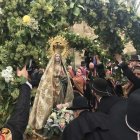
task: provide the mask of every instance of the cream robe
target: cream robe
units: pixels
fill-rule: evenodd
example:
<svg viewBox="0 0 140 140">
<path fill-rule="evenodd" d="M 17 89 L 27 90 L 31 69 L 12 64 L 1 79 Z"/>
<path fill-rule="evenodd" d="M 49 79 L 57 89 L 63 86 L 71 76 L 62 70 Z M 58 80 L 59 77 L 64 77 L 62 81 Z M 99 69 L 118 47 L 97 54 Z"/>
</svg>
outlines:
<svg viewBox="0 0 140 140">
<path fill-rule="evenodd" d="M 50 60 L 42 77 L 38 88 L 37 91 L 32 109 L 30 114 L 29 121 L 29 126 L 33 129 L 42 129 L 46 122 L 54 106 L 57 104 L 63 103 L 70 102 L 73 100 L 73 89 L 71 84 L 70 79 L 67 72 L 66 71 L 65 66 L 64 66 L 62 61 L 61 60 L 61 65 L 56 65 L 54 61 L 55 59 L 55 54 Z M 67 77 L 68 81 L 67 87 L 65 95 L 66 95 L 64 99 L 63 87 L 61 82 L 59 78 L 58 77 L 62 75 Z"/>
</svg>

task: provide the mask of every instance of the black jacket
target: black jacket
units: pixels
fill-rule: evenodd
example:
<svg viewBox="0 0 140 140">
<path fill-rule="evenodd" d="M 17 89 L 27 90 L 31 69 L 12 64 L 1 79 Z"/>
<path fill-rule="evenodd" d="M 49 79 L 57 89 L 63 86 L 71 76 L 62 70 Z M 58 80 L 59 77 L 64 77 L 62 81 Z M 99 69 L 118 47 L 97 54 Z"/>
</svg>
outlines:
<svg viewBox="0 0 140 140">
<path fill-rule="evenodd" d="M 23 134 L 25 130 L 28 123 L 29 114 L 30 106 L 30 90 L 31 90 L 29 86 L 27 84 L 23 84 L 20 88 L 20 94 L 18 98 L 18 100 L 16 104 L 16 106 L 13 113 L 7 123 L 4 127 L 10 129 L 12 134 L 12 140 L 23 140 Z"/>
<path fill-rule="evenodd" d="M 128 99 L 124 100 L 120 102 L 119 102 L 111 109 L 110 114 L 110 134 L 112 138 L 113 136 L 113 139 L 111 140 L 137 140 L 137 134 L 131 130 L 130 130 L 126 124 L 125 120 L 125 116 L 127 111 L 127 100 Z"/>
<path fill-rule="evenodd" d="M 119 63 L 119 67 L 123 70 L 124 75 L 132 82 L 134 86 L 133 87 L 128 94 L 129 95 L 134 91 L 139 88 L 140 88 L 140 78 L 136 77 L 134 74 L 125 62 L 124 62 L 120 64 Z"/>
<path fill-rule="evenodd" d="M 100 112 L 95 113 L 86 111 L 83 111 L 77 118 L 70 122 L 70 124 L 66 126 L 66 127 L 62 135 L 62 139 L 60 140 L 112 140 L 108 138 L 110 138 L 109 131 L 109 127 L 108 116 Z"/>
<path fill-rule="evenodd" d="M 123 99 L 119 97 L 114 95 L 115 96 L 110 96 L 102 97 L 100 101 L 100 103 L 98 103 L 98 107 L 97 111 L 103 112 L 104 113 L 109 114 L 109 113 L 111 109 L 115 104 L 121 100 L 123 100 Z"/>
<path fill-rule="evenodd" d="M 96 70 L 98 77 L 103 78 L 105 78 L 105 71 L 103 63 L 99 63 L 101 64 L 96 64 Z"/>
</svg>

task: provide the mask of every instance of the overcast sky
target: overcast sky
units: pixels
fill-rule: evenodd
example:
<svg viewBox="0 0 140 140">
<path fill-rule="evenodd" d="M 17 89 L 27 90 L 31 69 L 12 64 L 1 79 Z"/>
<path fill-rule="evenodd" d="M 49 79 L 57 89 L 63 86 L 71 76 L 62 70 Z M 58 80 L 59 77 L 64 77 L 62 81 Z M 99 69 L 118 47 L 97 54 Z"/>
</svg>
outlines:
<svg viewBox="0 0 140 140">
<path fill-rule="evenodd" d="M 140 14 L 140 7 L 139 5 L 138 13 Z M 137 0 L 137 5 L 140 1 L 140 0 Z"/>
</svg>

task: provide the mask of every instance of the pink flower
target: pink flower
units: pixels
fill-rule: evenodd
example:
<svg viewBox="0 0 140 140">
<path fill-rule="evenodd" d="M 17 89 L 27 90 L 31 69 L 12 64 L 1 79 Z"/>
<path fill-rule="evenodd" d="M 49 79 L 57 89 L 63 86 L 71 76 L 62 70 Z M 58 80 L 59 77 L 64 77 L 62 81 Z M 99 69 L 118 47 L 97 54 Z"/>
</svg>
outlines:
<svg viewBox="0 0 140 140">
<path fill-rule="evenodd" d="M 56 109 L 60 109 L 59 110 L 63 108 L 63 105 L 62 104 L 58 104 L 56 107 L 58 108 Z"/>
<path fill-rule="evenodd" d="M 69 107 L 69 103 L 66 103 L 62 105 L 64 106 L 62 107 L 67 107 L 65 108 Z"/>
<path fill-rule="evenodd" d="M 62 122 L 59 124 L 61 129 L 64 129 L 66 124 L 64 123 L 66 122 Z"/>
<path fill-rule="evenodd" d="M 68 113 L 65 114 L 65 119 L 68 120 L 70 119 L 70 114 Z"/>
</svg>

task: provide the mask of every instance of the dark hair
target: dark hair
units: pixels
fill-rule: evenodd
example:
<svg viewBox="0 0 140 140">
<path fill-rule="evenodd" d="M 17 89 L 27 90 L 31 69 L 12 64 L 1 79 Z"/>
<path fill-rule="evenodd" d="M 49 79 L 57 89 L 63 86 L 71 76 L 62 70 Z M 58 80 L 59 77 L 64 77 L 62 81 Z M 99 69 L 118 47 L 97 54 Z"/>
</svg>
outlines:
<svg viewBox="0 0 140 140">
<path fill-rule="evenodd" d="M 85 61 L 81 61 L 81 66 L 85 66 L 85 64 L 86 66 Z"/>
<path fill-rule="evenodd" d="M 78 69 L 80 69 L 82 74 L 84 74 L 84 73 L 83 69 L 79 67 Z"/>
</svg>

